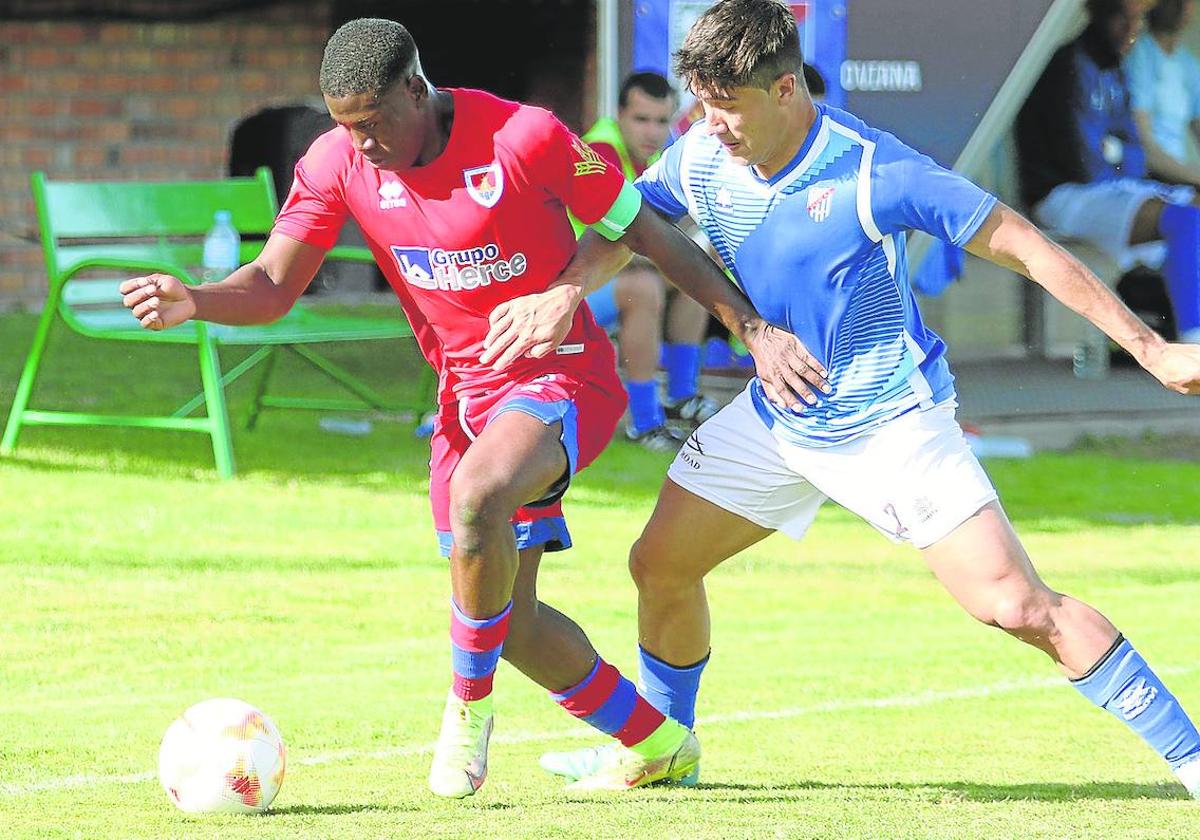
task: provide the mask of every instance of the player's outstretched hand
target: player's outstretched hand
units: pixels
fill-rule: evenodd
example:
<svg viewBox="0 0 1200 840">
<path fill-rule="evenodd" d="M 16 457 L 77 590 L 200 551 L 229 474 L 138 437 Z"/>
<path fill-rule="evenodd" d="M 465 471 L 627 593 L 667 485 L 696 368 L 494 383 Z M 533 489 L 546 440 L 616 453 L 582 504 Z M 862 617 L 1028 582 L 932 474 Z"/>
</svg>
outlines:
<svg viewBox="0 0 1200 840">
<path fill-rule="evenodd" d="M 194 316 L 196 309 L 191 293 L 180 280 L 170 275 L 154 274 L 125 281 L 118 287 L 123 296 L 123 304 L 132 311 L 144 328 L 156 331 L 163 330 L 181 323 Z"/>
<path fill-rule="evenodd" d="M 1200 345 L 1175 343 L 1164 345 L 1157 356 L 1146 364 L 1146 369 L 1153 375 L 1167 388 L 1182 394 L 1200 394 Z"/>
<path fill-rule="evenodd" d="M 493 310 L 489 316 L 490 328 L 485 340 L 480 362 L 497 370 L 503 369 L 522 357 L 542 358 L 554 352 L 570 330 L 580 297 L 578 288 L 567 284 L 549 289 L 545 292 L 518 297 L 502 303 Z"/>
<path fill-rule="evenodd" d="M 816 405 L 817 399 L 814 389 L 828 394 L 831 390 L 826 378 L 827 372 L 798 338 L 763 321 L 749 332 L 745 343 L 755 362 L 755 369 L 768 398 L 777 405 L 799 412 L 807 405 Z"/>
</svg>

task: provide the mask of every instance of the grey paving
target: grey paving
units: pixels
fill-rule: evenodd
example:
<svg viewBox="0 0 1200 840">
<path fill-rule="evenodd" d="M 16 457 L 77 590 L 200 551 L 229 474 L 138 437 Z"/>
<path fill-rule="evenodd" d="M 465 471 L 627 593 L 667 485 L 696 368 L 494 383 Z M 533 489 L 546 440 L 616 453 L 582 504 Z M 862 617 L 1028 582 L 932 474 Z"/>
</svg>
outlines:
<svg viewBox="0 0 1200 840">
<path fill-rule="evenodd" d="M 960 400 L 959 421 L 977 427 L 983 435 L 1016 436 L 1029 440 L 1036 449 L 1066 449 L 1084 436 L 1142 437 L 1147 434 L 1170 435 L 1180 433 L 1200 436 L 1200 396 L 1189 397 L 1169 392 L 1139 368 L 1116 366 L 1104 380 L 1084 380 L 1075 378 L 1067 361 L 1019 360 L 974 361 L 957 364 L 951 361 Z M 709 374 L 704 375 L 701 387 L 713 397 L 727 402 L 744 386 L 745 376 Z"/>
</svg>

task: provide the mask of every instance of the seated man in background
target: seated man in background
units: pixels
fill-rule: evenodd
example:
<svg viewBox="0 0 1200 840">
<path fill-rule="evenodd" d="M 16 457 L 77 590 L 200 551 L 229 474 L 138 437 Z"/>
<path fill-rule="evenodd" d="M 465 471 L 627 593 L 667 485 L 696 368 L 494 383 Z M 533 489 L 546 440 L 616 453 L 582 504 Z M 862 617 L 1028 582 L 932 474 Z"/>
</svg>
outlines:
<svg viewBox="0 0 1200 840">
<path fill-rule="evenodd" d="M 1124 63 L 1130 91 L 1134 120 L 1145 151 L 1148 171 L 1156 178 L 1165 182 L 1200 186 L 1200 168 L 1189 160 L 1189 137 L 1200 138 L 1200 62 L 1181 42 L 1184 31 L 1190 23 L 1194 12 L 1194 0 L 1161 0 L 1146 16 L 1146 32 L 1137 40 Z"/>
<path fill-rule="evenodd" d="M 683 441 L 668 425 L 668 420 L 694 426 L 714 415 L 720 405 L 698 393 L 701 347 L 709 316 L 705 309 L 667 284 L 652 263 L 639 259 L 626 266 L 612 281 L 586 297 L 599 326 L 616 333 L 624 382 L 629 399 L 630 419 L 625 428 L 626 437 L 654 451 L 677 450 Z M 617 119 L 601 118 L 581 138 L 633 182 L 657 158 L 668 138 L 671 118 L 677 106 L 677 95 L 667 80 L 657 73 L 646 72 L 630 75 L 621 86 Z M 665 405 L 660 399 L 656 373 L 661 359 L 668 375 Z M 664 311 L 666 340 L 663 344 Z"/>
<path fill-rule="evenodd" d="M 1168 287 L 1180 341 L 1200 342 L 1200 212 L 1193 187 L 1168 185 L 1148 178 L 1146 153 L 1134 121 L 1129 89 L 1121 62 L 1138 35 L 1149 0 L 1086 0 L 1091 22 L 1080 36 L 1056 51 L 1017 117 L 1017 134 L 1022 198 L 1038 224 L 1056 236 L 1084 239 L 1105 252 L 1125 271 L 1139 263 L 1162 271 Z"/>
</svg>

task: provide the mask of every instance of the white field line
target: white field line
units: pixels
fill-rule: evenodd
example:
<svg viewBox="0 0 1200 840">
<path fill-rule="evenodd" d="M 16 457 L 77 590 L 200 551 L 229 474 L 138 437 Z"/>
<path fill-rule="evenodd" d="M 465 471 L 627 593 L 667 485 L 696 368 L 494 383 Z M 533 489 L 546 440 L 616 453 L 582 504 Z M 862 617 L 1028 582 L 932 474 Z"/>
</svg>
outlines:
<svg viewBox="0 0 1200 840">
<path fill-rule="evenodd" d="M 815 714 L 867 709 L 911 708 L 958 700 L 985 698 L 1066 686 L 1061 676 L 1006 680 L 996 683 L 943 691 L 931 691 L 887 697 L 832 700 L 818 704 L 780 709 L 736 712 L 698 718 L 697 725 L 707 727 L 763 720 L 789 719 Z M 0 783 L 0 796 L 17 797 L 43 792 L 111 785 L 137 784 L 154 780 L 158 776 L 155 771 L 131 774 L 80 774 L 22 783 Z M 333 751 L 291 760 L 290 765 L 311 766 L 365 759 L 383 759 L 433 753 L 434 742 L 401 746 L 373 751 L 349 749 Z M 595 730 L 578 726 L 568 730 L 498 734 L 490 742 L 509 745 L 570 739 L 593 739 L 597 737 Z M 1199 665 L 1157 668 L 1157 673 L 1164 676 L 1187 674 L 1200 670 Z"/>
</svg>

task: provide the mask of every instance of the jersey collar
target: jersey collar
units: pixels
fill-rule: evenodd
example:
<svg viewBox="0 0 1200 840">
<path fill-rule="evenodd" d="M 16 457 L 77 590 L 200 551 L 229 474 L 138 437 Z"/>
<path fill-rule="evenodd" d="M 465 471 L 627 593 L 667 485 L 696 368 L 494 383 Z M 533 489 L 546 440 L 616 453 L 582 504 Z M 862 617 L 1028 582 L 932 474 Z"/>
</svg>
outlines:
<svg viewBox="0 0 1200 840">
<path fill-rule="evenodd" d="M 783 188 L 805 172 L 824 148 L 828 141 L 828 129 L 824 104 L 815 104 L 817 113 L 813 124 L 796 154 L 782 169 L 769 179 L 763 179 L 754 171 L 753 167 L 746 167 L 755 182 L 773 192 Z"/>
</svg>

